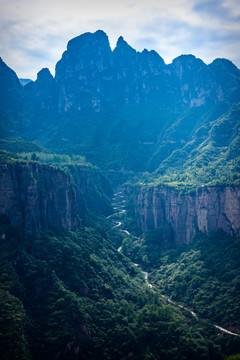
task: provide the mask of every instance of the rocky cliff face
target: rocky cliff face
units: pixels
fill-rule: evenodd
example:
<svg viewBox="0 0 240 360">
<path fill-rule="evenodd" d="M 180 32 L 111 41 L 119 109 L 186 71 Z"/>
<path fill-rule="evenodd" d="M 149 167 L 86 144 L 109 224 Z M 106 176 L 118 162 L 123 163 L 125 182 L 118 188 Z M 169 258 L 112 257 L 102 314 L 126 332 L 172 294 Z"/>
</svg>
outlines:
<svg viewBox="0 0 240 360">
<path fill-rule="evenodd" d="M 70 169 L 78 175 L 70 176 L 60 170 L 50 166 L 35 163 L 25 164 L 21 163 L 9 164 L 0 164 L 0 171 L 1 175 L 0 186 L 0 215 L 8 218 L 12 226 L 20 226 L 24 231 L 25 236 L 49 229 L 51 226 L 63 228 L 69 230 L 75 230 L 78 226 L 80 217 L 85 223 L 89 215 L 89 211 L 99 214 L 107 214 L 111 212 L 111 205 L 103 186 L 96 181 L 102 178 L 93 168 L 91 171 L 86 168 L 81 166 Z M 98 179 L 94 179 L 94 172 Z M 102 196 L 98 195 L 101 190 Z M 93 198 L 95 198 L 95 202 L 93 205 Z"/>
<path fill-rule="evenodd" d="M 227 233 L 240 235 L 240 187 L 232 186 L 226 186 L 204 187 L 196 190 L 189 194 L 183 194 L 172 188 L 163 185 L 149 188 L 136 188 L 133 190 L 133 203 L 136 219 L 139 229 L 143 232 L 154 229 L 167 229 L 172 235 L 175 242 L 179 244 L 190 243 L 196 232 L 200 231 L 207 235 L 221 229 Z M 128 193 L 132 191 L 128 189 Z"/>
<path fill-rule="evenodd" d="M 51 116 L 47 122 L 47 128 L 54 117 L 57 121 L 51 136 L 47 136 L 47 142 L 43 141 L 43 145 L 50 148 L 54 151 L 81 151 L 89 161 L 111 169 L 124 169 L 138 171 L 146 170 L 150 171 L 155 170 L 164 159 L 168 157 L 171 153 L 196 137 L 195 132 L 203 123 L 213 121 L 229 109 L 229 105 L 240 100 L 240 72 L 230 61 L 223 59 L 218 59 L 209 65 L 192 55 L 181 55 L 168 65 L 163 60 L 155 51 L 144 50 L 140 53 L 134 49 L 120 36 L 115 49 L 111 50 L 107 36 L 102 30 L 95 33 L 87 33 L 70 40 L 65 51 L 56 66 L 55 87 L 55 97 L 57 105 L 54 111 L 50 110 Z M 45 120 L 48 116 L 45 111 L 43 119 L 35 129 L 43 128 Z M 44 130 L 41 134 L 41 141 L 44 140 Z M 33 119 L 39 118 L 36 111 Z M 38 85 L 34 83 L 32 87 Z"/>
<path fill-rule="evenodd" d="M 141 102 L 150 102 L 158 108 L 163 105 L 179 106 L 198 107 L 208 104 L 222 103 L 231 97 L 239 94 L 240 81 L 239 76 L 239 71 L 229 60 L 219 59 L 208 66 L 201 60 L 192 55 L 183 55 L 173 60 L 172 64 L 166 65 L 161 57 L 154 51 L 148 51 L 138 52 L 134 49 L 120 36 L 115 49 L 111 50 L 108 38 L 104 32 L 99 30 L 93 34 L 87 33 L 70 40 L 67 46 L 67 50 L 63 53 L 62 58 L 56 65 L 56 82 L 58 90 L 58 104 L 59 112 L 79 111 L 90 109 L 97 113 L 103 111 L 110 105 L 114 107 L 137 104 Z M 226 75 L 222 82 L 223 71 Z"/>
<path fill-rule="evenodd" d="M 0 60 L 0 90 L 3 83 L 3 92 L 11 101 L 11 106 L 6 106 L 6 100 L 0 107 L 6 117 L 1 123 L 6 129 L 4 136 L 12 132 L 51 150 L 60 153 L 74 153 L 84 155 L 88 161 L 106 169 L 142 171 L 153 171 L 176 150 L 181 149 L 189 142 L 199 139 L 198 129 L 205 125 L 209 126 L 227 112 L 233 104 L 240 101 L 240 70 L 227 59 L 217 59 L 208 65 L 193 55 L 182 55 L 173 60 L 172 64 L 165 64 L 163 59 L 153 50 L 136 51 L 120 36 L 115 49 L 111 49 L 107 35 L 101 30 L 94 33 L 85 33 L 69 41 L 66 50 L 57 64 L 55 78 L 51 75 L 48 69 L 42 69 L 38 74 L 37 80 L 28 84 L 22 88 L 15 74 Z"/>
<path fill-rule="evenodd" d="M 38 72 L 36 81 L 26 84 L 23 90 L 27 98 L 24 105 L 25 118 L 22 127 L 23 131 L 26 136 L 33 138 L 38 134 L 41 134 L 45 132 L 48 132 L 49 128 L 56 126 L 55 124 L 57 115 L 57 100 L 56 87 L 55 80 L 51 74 L 48 68 L 44 68 Z"/>
<path fill-rule="evenodd" d="M 109 83 L 112 79 L 111 66 L 112 68 L 112 54 L 107 35 L 102 31 L 97 31 L 95 34 L 87 33 L 70 40 L 67 46 L 67 50 L 63 53 L 62 58 L 56 65 L 56 82 L 58 94 L 58 106 L 59 112 L 80 112 L 88 109 L 97 112 L 103 109 L 104 101 L 106 102 L 112 98 L 112 92 Z"/>
</svg>

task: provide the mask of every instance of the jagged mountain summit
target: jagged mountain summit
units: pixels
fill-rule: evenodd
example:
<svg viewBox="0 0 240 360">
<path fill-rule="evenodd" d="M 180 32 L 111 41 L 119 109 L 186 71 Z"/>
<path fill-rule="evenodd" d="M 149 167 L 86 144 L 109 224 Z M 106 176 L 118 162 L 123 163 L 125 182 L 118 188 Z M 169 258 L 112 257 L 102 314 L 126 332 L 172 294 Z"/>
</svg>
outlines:
<svg viewBox="0 0 240 360">
<path fill-rule="evenodd" d="M 38 73 L 37 80 L 21 87 L 17 75 L 1 61 L 1 93 L 9 98 L 1 103 L 2 130 L 4 137 L 17 136 L 36 143 L 56 152 L 81 154 L 86 156 L 87 160 L 107 169 L 124 169 L 138 171 L 154 171 L 164 164 L 174 152 L 197 140 L 198 146 L 211 132 L 211 125 L 231 109 L 232 105 L 240 101 L 240 70 L 227 59 L 216 59 L 209 66 L 193 55 L 182 55 L 173 60 L 172 64 L 166 65 L 163 59 L 153 50 L 136 51 L 120 35 L 115 49 L 111 50 L 107 35 L 100 30 L 94 33 L 86 33 L 69 41 L 66 50 L 56 65 L 56 76 L 52 76 L 48 69 L 43 69 Z"/>
</svg>

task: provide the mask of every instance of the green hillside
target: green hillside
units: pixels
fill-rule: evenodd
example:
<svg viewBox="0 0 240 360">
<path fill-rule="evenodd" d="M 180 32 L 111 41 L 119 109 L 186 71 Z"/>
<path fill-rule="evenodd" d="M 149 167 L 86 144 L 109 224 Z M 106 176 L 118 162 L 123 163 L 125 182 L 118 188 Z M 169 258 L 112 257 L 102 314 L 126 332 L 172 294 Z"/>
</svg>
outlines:
<svg viewBox="0 0 240 360">
<path fill-rule="evenodd" d="M 9 229 L 6 238 L 1 240 L 1 289 L 0 294 L 1 308 L 0 317 L 1 329 L 6 329 L 1 334 L 1 358 L 6 360 L 15 359 L 75 359 L 76 355 L 82 359 L 112 359 L 121 358 L 130 354 L 132 359 L 215 359 L 222 359 L 224 355 L 233 353 L 239 343 L 230 337 L 217 337 L 217 331 L 207 323 L 196 320 L 179 309 L 166 304 L 158 290 L 149 290 L 139 269 L 111 245 L 114 234 L 102 222 L 98 225 L 80 229 L 77 233 L 58 232 L 42 234 L 25 240 L 13 229 Z"/>
<path fill-rule="evenodd" d="M 191 141 L 186 143 L 183 148 L 173 151 L 170 156 L 166 158 L 155 172 L 149 177 L 148 181 L 155 184 L 162 183 L 178 187 L 194 187 L 204 185 L 235 184 L 239 184 L 240 174 L 240 137 L 239 133 L 240 125 L 240 104 L 235 104 L 229 111 L 219 118 L 201 126 L 196 130 Z"/>
</svg>

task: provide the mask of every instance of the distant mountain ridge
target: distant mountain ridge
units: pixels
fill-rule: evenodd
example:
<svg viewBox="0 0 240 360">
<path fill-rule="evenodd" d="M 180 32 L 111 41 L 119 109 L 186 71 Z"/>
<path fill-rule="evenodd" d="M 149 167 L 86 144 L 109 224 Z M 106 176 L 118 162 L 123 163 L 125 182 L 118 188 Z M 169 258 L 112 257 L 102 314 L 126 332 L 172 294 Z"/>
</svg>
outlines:
<svg viewBox="0 0 240 360">
<path fill-rule="evenodd" d="M 24 86 L 29 83 L 33 81 L 31 79 L 27 79 L 19 78 L 19 80 L 22 86 Z"/>
<path fill-rule="evenodd" d="M 38 73 L 37 80 L 21 87 L 16 74 L 1 61 L 0 66 L 0 90 L 4 100 L 1 104 L 2 132 L 4 138 L 19 136 L 28 141 L 32 141 L 55 152 L 86 155 L 87 160 L 107 169 L 121 169 L 152 172 L 162 166 L 176 150 L 181 150 L 189 143 L 201 140 L 204 126 L 211 132 L 211 124 L 230 111 L 233 104 L 240 102 L 240 71 L 231 61 L 224 59 L 216 59 L 209 65 L 192 55 L 182 55 L 173 60 L 172 64 L 166 65 L 161 57 L 154 51 L 145 50 L 138 52 L 134 49 L 120 36 L 116 48 L 112 51 L 106 34 L 100 30 L 94 33 L 86 33 L 69 41 L 66 50 L 57 64 L 55 79 L 46 68 Z"/>
</svg>

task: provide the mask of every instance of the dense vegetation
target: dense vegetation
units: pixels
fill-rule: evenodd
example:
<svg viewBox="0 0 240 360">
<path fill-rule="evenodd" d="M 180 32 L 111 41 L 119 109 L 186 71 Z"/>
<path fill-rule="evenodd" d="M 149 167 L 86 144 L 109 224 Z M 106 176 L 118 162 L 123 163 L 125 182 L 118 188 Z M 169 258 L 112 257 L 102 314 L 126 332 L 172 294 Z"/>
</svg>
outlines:
<svg viewBox="0 0 240 360">
<path fill-rule="evenodd" d="M 16 154 L 16 158 L 23 159 L 29 162 L 30 161 L 37 161 L 42 163 L 53 164 L 65 164 L 69 165 L 74 164 L 78 164 L 85 163 L 85 156 L 75 155 L 68 156 L 70 155 L 57 154 L 41 152 L 22 152 Z"/>
<path fill-rule="evenodd" d="M 54 166 L 71 165 L 79 165 L 83 164 L 86 166 L 91 166 L 85 162 L 85 157 L 78 155 L 73 155 L 69 156 L 69 155 L 51 153 L 41 152 L 18 152 L 20 153 L 9 152 L 5 150 L 1 151 L 0 149 L 0 161 L 3 163 L 9 161 L 23 161 L 27 163 L 35 161 L 44 164 L 49 164 Z"/>
<path fill-rule="evenodd" d="M 203 185 L 236 184 L 240 184 L 240 155 L 239 151 L 240 145 L 240 137 L 239 133 L 240 123 L 240 104 L 235 104 L 229 111 L 219 118 L 204 125 L 200 125 L 195 132 L 192 139 L 184 145 L 181 149 L 177 149 L 170 154 L 162 163 L 156 171 L 147 178 L 146 183 L 156 184 L 163 183 L 180 188 L 193 188 Z"/>
<path fill-rule="evenodd" d="M 25 141 L 21 139 L 15 139 L 13 138 L 9 140 L 3 139 L 0 140 L 0 149 L 3 150 L 13 153 L 26 152 L 44 152 L 48 153 L 49 151 L 34 143 L 29 141 Z"/>
<path fill-rule="evenodd" d="M 18 359 L 112 359 L 128 357 L 135 359 L 222 359 L 224 354 L 230 354 L 237 351 L 238 342 L 230 337 L 216 337 L 217 331 L 207 323 L 199 321 L 166 304 L 158 291 L 148 289 L 141 272 L 125 257 L 116 251 L 112 244 L 114 233 L 102 220 L 98 225 L 83 228 L 75 233 L 54 231 L 26 239 L 22 238 L 17 230 L 10 228 L 2 217 L 1 228 L 7 235 L 0 241 L 1 267 L 0 313 L 1 333 L 1 359 L 7 360 Z"/>
<path fill-rule="evenodd" d="M 192 244 L 175 247 L 174 244 L 168 244 L 166 248 L 162 232 L 156 231 L 148 231 L 142 238 L 133 240 L 129 238 L 124 239 L 122 247 L 122 251 L 131 257 L 133 261 L 139 263 L 150 272 L 150 281 L 156 285 L 161 291 L 172 299 L 187 305 L 195 311 L 201 318 L 210 319 L 220 325 L 228 327 L 238 330 L 240 318 L 240 307 L 239 302 L 240 292 L 240 244 L 239 240 L 220 232 L 211 236 L 207 236 L 200 234 L 195 238 Z"/>
</svg>

